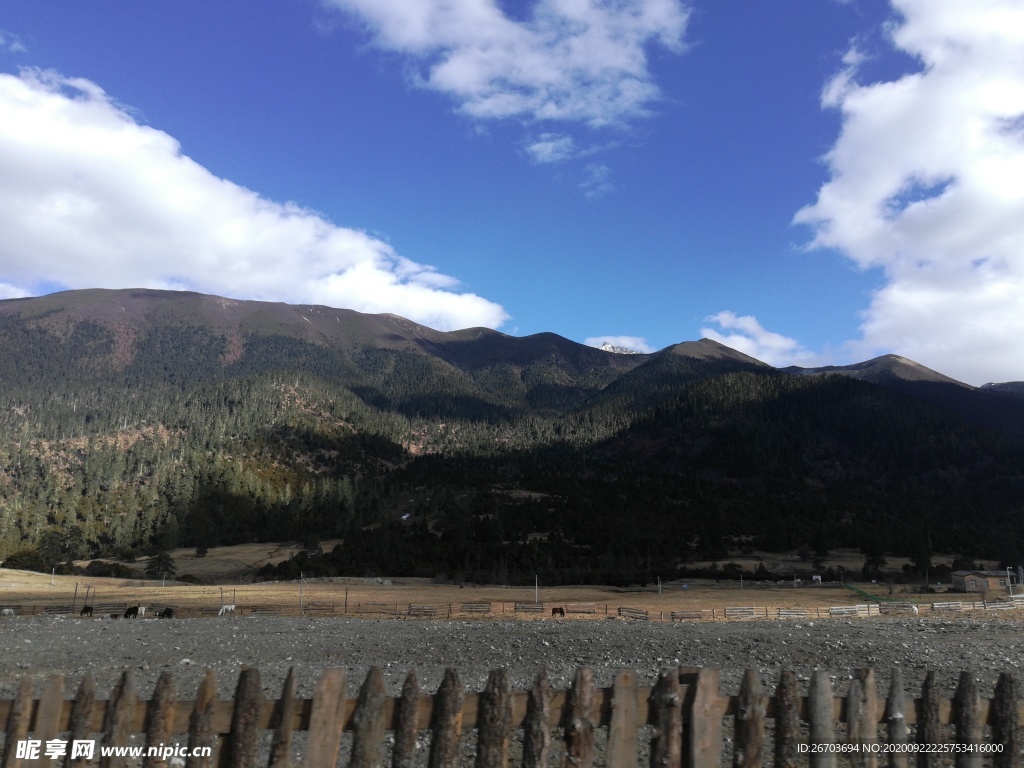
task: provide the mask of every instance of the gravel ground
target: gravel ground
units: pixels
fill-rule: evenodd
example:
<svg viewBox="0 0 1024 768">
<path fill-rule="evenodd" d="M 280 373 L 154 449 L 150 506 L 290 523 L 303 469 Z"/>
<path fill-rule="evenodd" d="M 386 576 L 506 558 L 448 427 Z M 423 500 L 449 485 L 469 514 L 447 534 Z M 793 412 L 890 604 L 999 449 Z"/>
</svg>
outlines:
<svg viewBox="0 0 1024 768">
<path fill-rule="evenodd" d="M 780 671 L 789 667 L 805 679 L 815 667 L 826 669 L 835 676 L 837 693 L 845 693 L 851 669 L 874 666 L 884 697 L 890 668 L 902 667 L 910 695 L 917 695 L 926 670 L 935 670 L 941 686 L 953 692 L 961 669 L 976 671 L 983 695 L 990 695 L 1000 671 L 1016 671 L 1024 658 L 1024 621 L 986 618 L 928 619 L 865 618 L 845 620 L 662 624 L 619 620 L 467 621 L 367 620 L 328 618 L 236 617 L 163 620 L 115 620 L 39 617 L 0 620 L 0 698 L 12 699 L 20 676 L 34 673 L 38 692 L 47 673 L 65 672 L 67 697 L 71 697 L 86 670 L 92 673 L 104 699 L 123 669 L 132 669 L 141 698 L 149 698 L 160 671 L 172 669 L 179 696 L 190 699 L 207 667 L 217 671 L 221 697 L 231 697 L 241 664 L 258 666 L 267 698 L 277 698 L 289 667 L 296 667 L 300 696 L 308 698 L 322 669 L 336 665 L 348 669 L 350 693 L 355 695 L 371 664 L 382 667 L 391 695 L 398 695 L 407 670 L 415 669 L 423 691 L 436 691 L 446 667 L 456 667 L 467 690 L 482 690 L 489 669 L 508 667 L 514 688 L 527 689 L 543 666 L 555 688 L 567 688 L 577 666 L 593 666 L 598 686 L 609 686 L 616 668 L 636 668 L 642 685 L 652 685 L 660 668 L 671 665 L 721 667 L 723 693 L 736 693 L 743 669 L 757 666 L 773 689 Z"/>
</svg>

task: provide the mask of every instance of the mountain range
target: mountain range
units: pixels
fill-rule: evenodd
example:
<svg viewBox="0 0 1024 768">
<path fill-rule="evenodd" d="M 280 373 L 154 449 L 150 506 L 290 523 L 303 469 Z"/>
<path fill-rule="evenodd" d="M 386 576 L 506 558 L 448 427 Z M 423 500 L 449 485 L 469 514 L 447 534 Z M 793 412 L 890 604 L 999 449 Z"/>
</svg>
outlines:
<svg viewBox="0 0 1024 768">
<path fill-rule="evenodd" d="M 318 306 L 241 301 L 186 292 L 146 290 L 82 290 L 0 302 L 0 556 L 32 549 L 49 564 L 73 557 L 272 539 L 344 538 L 338 567 L 352 573 L 470 574 L 507 580 L 541 571 L 561 580 L 626 578 L 645 573 L 668 574 L 696 556 L 722 557 L 734 549 L 859 546 L 868 554 L 895 551 L 925 559 L 932 549 L 1016 561 L 1024 552 L 1024 384 L 1017 382 L 972 387 L 896 355 L 847 366 L 777 369 L 709 339 L 684 342 L 650 354 L 591 348 L 550 333 L 516 337 L 481 328 L 442 333 L 399 317 Z"/>
</svg>

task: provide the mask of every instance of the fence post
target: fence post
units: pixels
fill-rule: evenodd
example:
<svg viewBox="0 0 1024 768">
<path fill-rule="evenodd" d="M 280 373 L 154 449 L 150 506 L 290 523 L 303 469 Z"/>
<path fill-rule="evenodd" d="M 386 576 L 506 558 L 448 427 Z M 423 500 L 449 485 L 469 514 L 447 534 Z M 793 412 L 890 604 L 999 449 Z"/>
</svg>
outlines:
<svg viewBox="0 0 1024 768">
<path fill-rule="evenodd" d="M 255 765 L 259 734 L 257 728 L 262 699 L 259 669 L 243 665 L 238 680 L 231 722 L 231 732 L 226 744 L 228 752 L 225 764 L 235 768 L 251 768 Z"/>
<path fill-rule="evenodd" d="M 761 676 L 757 669 L 747 669 L 744 674 L 738 698 L 735 720 L 735 745 L 733 765 L 737 768 L 759 768 L 763 765 L 764 735 L 766 708 L 763 696 Z"/>
<path fill-rule="evenodd" d="M 381 753 L 386 726 L 384 708 L 387 701 L 387 694 L 380 668 L 372 665 L 361 688 L 355 711 L 352 716 L 353 741 L 349 768 L 373 768 L 382 764 Z"/>
<path fill-rule="evenodd" d="M 582 667 L 577 670 L 568 698 L 568 720 L 565 725 L 566 752 L 564 765 L 568 768 L 591 768 L 594 756 L 594 729 L 598 721 L 598 714 L 595 710 L 596 691 L 592 670 L 588 667 Z"/>
<path fill-rule="evenodd" d="M 974 751 L 956 753 L 955 764 L 957 768 L 981 768 L 983 761 L 982 754 L 978 748 L 982 740 L 983 723 L 980 714 L 980 702 L 974 674 L 965 670 L 961 672 L 954 698 L 954 717 L 956 732 L 956 741 L 962 745 L 970 745 Z"/>
<path fill-rule="evenodd" d="M 137 698 L 135 691 L 133 678 L 129 670 L 125 670 L 112 692 L 105 717 L 103 742 L 103 746 L 127 746 L 127 741 L 134 715 Z M 101 757 L 100 764 L 101 768 L 118 768 L 126 763 L 126 756 L 107 756 Z"/>
<path fill-rule="evenodd" d="M 663 669 L 651 694 L 651 703 L 655 709 L 654 718 L 654 727 L 651 745 L 651 765 L 663 768 L 680 768 L 682 764 L 683 719 L 682 708 L 684 703 L 678 668 Z"/>
<path fill-rule="evenodd" d="M 55 738 L 59 732 L 63 730 L 59 721 L 63 704 L 64 675 L 56 672 L 49 677 L 37 707 L 36 718 L 33 728 L 35 737 L 45 742 Z"/>
<path fill-rule="evenodd" d="M 176 700 L 175 688 L 170 672 L 165 670 L 160 674 L 146 712 L 145 739 L 146 747 L 158 749 L 172 740 Z M 148 752 L 143 761 L 143 768 L 164 768 L 167 764 L 166 759 L 158 755 L 149 756 Z"/>
<path fill-rule="evenodd" d="M 208 669 L 197 691 L 195 703 L 189 721 L 189 738 L 188 742 L 190 755 L 186 760 L 186 768 L 209 768 L 216 763 L 212 756 L 208 757 L 193 756 L 200 747 L 214 747 L 214 736 L 212 730 L 212 716 L 214 703 L 217 698 L 217 687 L 215 674 L 212 669 Z"/>
<path fill-rule="evenodd" d="M 821 669 L 814 669 L 810 682 L 808 702 L 809 737 L 810 745 L 830 745 L 835 743 L 834 722 L 834 703 L 832 686 L 828 673 Z M 834 751 L 811 752 L 810 761 L 812 768 L 837 768 L 837 757 Z"/>
<path fill-rule="evenodd" d="M 549 751 L 552 741 L 550 729 L 551 690 L 546 672 L 543 668 L 539 673 L 527 699 L 527 712 L 524 724 L 523 768 L 547 768 Z"/>
<path fill-rule="evenodd" d="M 719 669 L 702 668 L 697 672 L 696 689 L 690 714 L 690 736 L 688 747 L 690 754 L 690 768 L 717 768 L 721 761 L 721 736 L 723 712 L 720 707 L 719 690 Z"/>
<path fill-rule="evenodd" d="M 22 759 L 17 758 L 16 746 L 18 742 L 26 739 L 29 731 L 33 705 L 33 676 L 26 675 L 21 678 L 16 696 L 12 704 L 6 726 L 3 759 L 3 768 L 14 768 L 22 763 Z"/>
<path fill-rule="evenodd" d="M 490 671 L 485 690 L 480 697 L 477 726 L 478 734 L 477 751 L 475 764 L 477 768 L 507 768 L 509 743 L 511 736 L 512 708 L 511 686 L 507 669 L 500 668 Z"/>
<path fill-rule="evenodd" d="M 775 729 L 775 768 L 795 768 L 799 763 L 797 755 L 797 745 L 799 741 L 800 725 L 800 697 L 795 674 L 792 670 L 785 670 L 781 673 L 775 696 L 776 704 Z"/>
<path fill-rule="evenodd" d="M 919 744 L 938 744 L 943 742 L 940 717 L 941 709 L 940 694 L 935 681 L 935 675 L 934 671 L 928 671 L 922 687 L 922 693 L 918 717 L 917 740 Z M 938 768 L 940 761 L 940 756 L 938 752 L 918 754 L 918 762 L 919 768 Z"/>
<path fill-rule="evenodd" d="M 878 763 L 877 754 L 874 749 L 877 744 L 877 700 L 875 679 L 873 669 L 863 668 L 857 671 L 851 682 L 847 698 L 847 727 L 849 744 L 857 746 L 859 751 L 850 753 L 850 763 L 857 768 L 876 768 Z"/>
<path fill-rule="evenodd" d="M 295 696 L 297 687 L 294 667 L 290 667 L 282 689 L 281 698 L 275 707 L 275 728 L 272 741 L 268 768 L 291 768 L 291 749 L 294 719 L 297 706 Z"/>
<path fill-rule="evenodd" d="M 302 764 L 310 768 L 332 768 L 336 764 L 344 722 L 346 690 L 346 670 L 339 668 L 326 668 L 323 672 L 315 688 L 310 713 L 307 742 L 307 755 Z"/>
<path fill-rule="evenodd" d="M 457 670 L 448 667 L 441 685 L 434 699 L 433 728 L 428 768 L 454 768 L 458 763 L 458 748 L 462 731 L 462 708 L 464 692 Z"/>
<path fill-rule="evenodd" d="M 95 685 L 91 673 L 87 672 L 81 682 L 72 705 L 70 725 L 70 736 L 69 741 L 86 740 L 92 731 L 93 712 L 95 707 Z M 86 765 L 87 761 L 83 755 L 72 760 L 70 749 L 64 762 L 65 768 L 75 768 Z"/>
<path fill-rule="evenodd" d="M 887 724 L 887 730 L 888 740 L 891 745 L 899 746 L 907 743 L 909 729 L 906 722 L 904 688 L 901 668 L 897 667 L 891 671 L 891 683 L 886 705 L 885 717 Z M 889 753 L 888 768 L 909 768 L 909 753 L 896 749 Z"/>
<path fill-rule="evenodd" d="M 417 740 L 420 688 L 414 671 L 410 671 L 406 677 L 400 698 L 397 704 L 397 718 L 394 728 L 394 742 L 392 762 L 392 768 L 413 768 Z"/>
<path fill-rule="evenodd" d="M 1016 685 L 1014 677 L 1008 673 L 1001 673 L 995 689 L 995 699 L 993 703 L 992 738 L 993 744 L 1002 745 L 1002 751 L 993 755 L 993 765 L 997 768 L 1007 768 L 1019 764 L 1017 757 L 1020 750 L 1020 741 L 1018 737 L 1019 720 L 1018 718 Z"/>
<path fill-rule="evenodd" d="M 637 768 L 637 747 L 639 722 L 638 709 L 637 676 L 633 669 L 620 669 L 616 675 L 613 685 L 606 763 L 617 768 Z"/>
</svg>

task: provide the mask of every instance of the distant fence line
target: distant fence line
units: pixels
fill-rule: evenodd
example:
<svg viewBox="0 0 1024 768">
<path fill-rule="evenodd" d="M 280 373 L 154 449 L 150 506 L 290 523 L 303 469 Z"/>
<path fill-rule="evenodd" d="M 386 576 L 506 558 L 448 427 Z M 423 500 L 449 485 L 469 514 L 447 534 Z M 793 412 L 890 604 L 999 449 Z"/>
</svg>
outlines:
<svg viewBox="0 0 1024 768">
<path fill-rule="evenodd" d="M 21 765 L 15 745 L 30 736 L 41 741 L 98 738 L 102 746 L 126 746 L 132 734 L 144 734 L 146 746 L 171 743 L 174 736 L 187 734 L 188 748 L 211 747 L 210 756 L 188 758 L 186 768 L 254 768 L 262 731 L 272 731 L 268 767 L 289 768 L 295 732 L 308 732 L 302 768 L 333 768 L 338 762 L 344 730 L 351 732 L 347 765 L 356 768 L 385 765 L 412 768 L 421 730 L 431 732 L 428 767 L 451 768 L 461 764 L 463 727 L 476 730 L 476 768 L 507 768 L 512 731 L 523 731 L 521 766 L 532 768 L 549 765 L 557 729 L 562 728 L 564 766 L 591 768 L 601 742 L 606 766 L 636 768 L 641 727 L 649 726 L 650 765 L 660 768 L 713 768 L 729 762 L 737 768 L 757 768 L 771 755 L 776 766 L 796 766 L 808 758 L 814 768 L 833 768 L 841 755 L 855 766 L 908 768 L 912 761 L 925 768 L 945 764 L 952 754 L 957 766 L 1020 766 L 1020 729 L 1024 708 L 1014 676 L 1001 674 L 991 700 L 980 696 L 973 672 L 962 671 L 953 699 L 943 697 L 932 672 L 927 672 L 919 698 L 907 697 L 899 668 L 893 670 L 887 698 L 878 697 L 874 669 L 856 670 L 846 695 L 836 696 L 828 672 L 815 670 L 803 695 L 793 671 L 782 671 L 774 693 L 766 693 L 758 670 L 746 669 L 738 694 L 721 693 L 717 668 L 670 668 L 662 671 L 654 688 L 640 687 L 634 670 L 619 670 L 611 688 L 596 688 L 591 668 L 579 668 L 569 690 L 553 690 L 543 670 L 530 690 L 512 691 L 507 670 L 492 670 L 483 693 L 466 693 L 457 670 L 448 669 L 436 694 L 422 694 L 414 671 L 407 674 L 400 697 L 388 697 L 380 668 L 371 668 L 356 699 L 348 699 L 345 669 L 325 669 L 310 699 L 297 699 L 294 670 L 289 671 L 279 699 L 264 700 L 258 668 L 242 667 L 233 700 L 218 700 L 215 673 L 208 669 L 192 702 L 179 700 L 170 671 L 160 674 L 151 700 L 139 700 L 131 671 L 125 671 L 107 700 L 98 699 L 92 677 L 86 674 L 73 701 L 64 701 L 64 674 L 50 675 L 39 699 L 33 699 L 33 676 L 22 677 L 14 700 L 0 700 L 0 722 L 6 724 L 2 768 Z M 733 739 L 723 745 L 723 721 L 732 717 Z M 85 766 L 85 761 L 67 758 L 66 768 Z M 126 764 L 122 757 L 105 763 L 110 768 Z M 596 740 L 597 730 L 606 729 L 607 741 Z"/>
<path fill-rule="evenodd" d="M 394 618 L 444 619 L 515 614 L 544 615 L 560 607 L 564 614 L 617 616 L 626 619 L 671 622 L 710 620 L 792 619 L 862 617 L 882 615 L 945 614 L 969 611 L 1024 610 L 1024 595 L 992 601 L 948 601 L 927 603 L 895 602 L 813 607 L 731 606 L 723 608 L 651 610 L 633 606 L 615 606 L 592 603 L 542 603 L 472 602 L 435 604 L 382 602 L 349 602 L 312 601 L 290 605 L 236 605 L 232 615 L 270 616 L 274 615 L 367 616 Z M 48 615 L 77 616 L 83 606 L 57 605 L 0 605 L 21 616 Z M 172 607 L 176 617 L 213 616 L 218 615 L 220 604 L 206 606 Z M 97 604 L 92 614 L 94 619 L 124 613 L 129 604 Z M 156 603 L 146 617 L 155 617 L 155 611 L 166 604 Z"/>
</svg>

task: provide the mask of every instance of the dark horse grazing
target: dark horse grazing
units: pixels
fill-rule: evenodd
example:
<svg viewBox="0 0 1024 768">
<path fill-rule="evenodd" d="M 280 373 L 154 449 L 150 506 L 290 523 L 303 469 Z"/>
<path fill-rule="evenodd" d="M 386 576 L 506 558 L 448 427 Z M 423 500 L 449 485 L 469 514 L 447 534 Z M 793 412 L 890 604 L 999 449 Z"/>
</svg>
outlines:
<svg viewBox="0 0 1024 768">
<path fill-rule="evenodd" d="M 93 613 L 93 606 L 83 606 L 80 612 L 80 617 L 85 616 L 92 617 Z"/>
<path fill-rule="evenodd" d="M 137 618 L 139 611 L 139 606 L 134 606 L 126 609 L 124 614 L 124 618 Z"/>
<path fill-rule="evenodd" d="M 167 619 L 173 618 L 173 610 L 171 607 L 167 607 L 162 611 L 157 612 L 157 618 L 163 619 L 164 618 L 169 618 Z"/>
<path fill-rule="evenodd" d="M 559 616 L 565 618 L 565 613 L 564 608 L 560 607 L 553 607 L 551 611 L 551 617 Z"/>
</svg>

